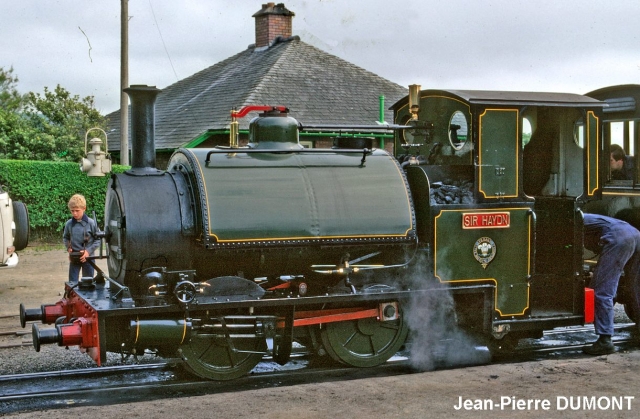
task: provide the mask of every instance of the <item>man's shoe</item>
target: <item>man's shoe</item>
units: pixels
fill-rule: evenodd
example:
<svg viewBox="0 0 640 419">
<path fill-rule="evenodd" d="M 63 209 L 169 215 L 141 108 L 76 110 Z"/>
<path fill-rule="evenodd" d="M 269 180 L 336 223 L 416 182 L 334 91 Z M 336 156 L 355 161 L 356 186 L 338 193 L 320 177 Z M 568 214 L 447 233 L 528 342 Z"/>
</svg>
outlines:
<svg viewBox="0 0 640 419">
<path fill-rule="evenodd" d="M 610 354 L 615 352 L 615 348 L 609 336 L 605 337 L 601 336 L 598 340 L 592 344 L 583 348 L 583 353 L 590 355 L 603 355 Z"/>
</svg>

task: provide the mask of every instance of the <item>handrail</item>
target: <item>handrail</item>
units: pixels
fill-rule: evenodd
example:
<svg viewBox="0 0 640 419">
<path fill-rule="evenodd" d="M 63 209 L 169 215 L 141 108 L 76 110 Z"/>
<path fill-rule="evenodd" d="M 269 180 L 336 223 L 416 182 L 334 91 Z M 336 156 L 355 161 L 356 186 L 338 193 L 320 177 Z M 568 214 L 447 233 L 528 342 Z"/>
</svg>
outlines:
<svg viewBox="0 0 640 419">
<path fill-rule="evenodd" d="M 303 153 L 303 154 L 324 153 L 341 154 L 339 153 L 350 154 L 363 154 L 363 160 L 366 156 L 372 154 L 373 150 L 367 148 L 361 149 L 311 149 L 307 148 L 295 149 L 266 149 L 244 148 L 233 148 L 229 147 L 227 148 L 217 147 L 217 149 L 208 151 L 205 159 L 205 163 L 209 163 L 211 159 L 210 158 L 212 154 L 234 154 L 238 153 L 257 154 L 271 153 L 280 154 Z"/>
<path fill-rule="evenodd" d="M 532 242 L 531 263 L 531 271 L 527 279 L 530 282 L 535 274 L 536 258 L 536 241 L 537 221 L 537 217 L 535 212 L 532 208 L 527 211 L 527 215 L 531 218 L 532 222 Z"/>
</svg>

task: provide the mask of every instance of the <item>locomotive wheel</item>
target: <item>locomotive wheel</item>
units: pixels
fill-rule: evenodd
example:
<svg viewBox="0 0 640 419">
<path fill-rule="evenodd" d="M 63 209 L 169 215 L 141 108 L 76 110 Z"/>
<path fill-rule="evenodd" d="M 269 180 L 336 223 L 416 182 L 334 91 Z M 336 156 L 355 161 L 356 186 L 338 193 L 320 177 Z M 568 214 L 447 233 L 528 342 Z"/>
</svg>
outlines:
<svg viewBox="0 0 640 419">
<path fill-rule="evenodd" d="M 379 321 L 374 318 L 368 318 L 345 322 L 327 323 L 321 331 L 322 341 L 327 352 L 334 360 L 347 365 L 357 367 L 373 367 L 384 363 L 396 353 L 405 342 L 409 329 L 401 315 L 397 320 L 389 321 Z"/>
<path fill-rule="evenodd" d="M 191 338 L 189 342 L 179 347 L 187 370 L 200 377 L 212 380 L 231 380 L 242 376 L 250 372 L 260 361 L 266 349 L 266 339 L 253 337 L 241 338 L 233 338 L 230 346 L 225 338 L 202 334 L 197 334 Z"/>
</svg>

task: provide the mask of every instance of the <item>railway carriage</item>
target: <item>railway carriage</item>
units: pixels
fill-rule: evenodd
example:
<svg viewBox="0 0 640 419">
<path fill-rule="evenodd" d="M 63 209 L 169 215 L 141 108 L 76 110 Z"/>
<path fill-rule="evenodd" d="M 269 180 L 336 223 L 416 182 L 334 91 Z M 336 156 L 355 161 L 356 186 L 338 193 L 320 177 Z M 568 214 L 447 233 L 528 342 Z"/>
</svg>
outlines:
<svg viewBox="0 0 640 419">
<path fill-rule="evenodd" d="M 603 157 L 600 163 L 600 167 L 602 183 L 602 199 L 590 201 L 585 206 L 586 211 L 605 215 L 621 219 L 640 229 L 640 179 L 638 169 L 638 152 L 640 145 L 640 85 L 629 84 L 610 86 L 593 91 L 585 95 L 605 102 L 601 118 L 602 122 L 602 141 Z M 634 307 L 633 301 L 632 286 L 627 277 L 623 276 L 618 289 L 617 301 L 623 304 L 628 315 L 632 319 L 637 319 L 637 311 Z M 626 159 L 630 166 L 624 176 L 616 176 L 616 172 L 611 169 L 611 148 L 616 145 L 620 146 L 626 155 Z"/>
<path fill-rule="evenodd" d="M 298 142 L 298 131 L 308 128 L 289 116 L 284 107 L 251 107 L 263 113 L 251 121 L 249 145 L 239 148 L 232 138 L 230 147 L 176 150 L 166 171 L 155 170 L 153 137 L 155 88 L 140 85 L 129 89 L 132 102 L 132 169 L 112 177 L 106 196 L 104 235 L 108 257 L 108 272 L 65 286 L 65 297 L 56 304 L 20 310 L 22 325 L 32 321 L 34 347 L 49 343 L 83 348 L 100 365 L 109 351 L 130 354 L 153 351 L 166 356 L 180 356 L 189 371 L 209 379 L 233 379 L 249 372 L 267 352 L 279 363 L 288 362 L 294 341 L 304 345 L 313 356 L 325 356 L 349 366 L 366 367 L 383 364 L 410 338 L 411 302 L 425 298 L 455 302 L 452 323 L 479 338 L 492 349 L 513 345 L 519 338 L 539 336 L 544 329 L 588 323 L 593 301 L 585 291 L 582 258 L 582 209 L 587 201 L 601 199 L 600 115 L 604 102 L 585 96 L 553 93 L 423 90 L 413 85 L 408 96 L 394 105 L 394 123 L 370 128 L 394 130 L 396 156 L 340 139 L 332 149 L 305 149 Z M 56 326 L 39 328 L 38 321 Z M 525 119 L 533 134 L 528 138 Z"/>
<path fill-rule="evenodd" d="M 640 85 L 619 85 L 598 89 L 585 95 L 603 101 L 606 105 L 602 111 L 603 158 L 601 162 L 602 182 L 602 199 L 588 203 L 588 210 L 613 217 L 624 217 L 636 227 L 640 227 L 640 194 L 638 190 L 640 182 L 637 157 L 640 144 Z M 612 176 L 610 154 L 611 145 L 619 145 L 634 164 L 630 171 L 632 175 L 625 179 Z"/>
</svg>

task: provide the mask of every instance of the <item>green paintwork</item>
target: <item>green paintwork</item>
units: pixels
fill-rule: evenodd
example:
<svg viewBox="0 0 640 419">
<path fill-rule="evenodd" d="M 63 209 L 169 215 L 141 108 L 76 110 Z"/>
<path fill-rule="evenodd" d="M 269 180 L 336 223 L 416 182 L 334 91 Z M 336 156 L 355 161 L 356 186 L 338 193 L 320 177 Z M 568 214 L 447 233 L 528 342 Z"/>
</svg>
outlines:
<svg viewBox="0 0 640 419">
<path fill-rule="evenodd" d="M 224 335 L 214 337 L 207 333 L 197 333 L 187 342 L 180 346 L 180 350 L 184 363 L 185 368 L 196 375 L 211 380 L 229 380 L 238 378 L 250 372 L 260 361 L 267 348 L 265 339 L 248 335 L 242 335 L 228 339 L 224 338 Z"/>
<path fill-rule="evenodd" d="M 433 124 L 428 143 L 424 138 L 424 131 L 418 130 L 419 135 L 414 138 L 409 131 L 398 131 L 396 137 L 395 151 L 396 155 L 406 154 L 406 150 L 401 145 L 406 142 L 424 144 L 418 148 L 418 154 L 428 155 L 434 143 L 440 143 L 440 151 L 436 154 L 434 164 L 443 165 L 467 165 L 472 163 L 472 156 L 471 152 L 473 148 L 471 141 L 467 141 L 466 145 L 459 150 L 454 149 L 449 138 L 449 128 L 452 116 L 457 112 L 461 112 L 467 120 L 467 132 L 471 134 L 473 125 L 471 110 L 469 105 L 457 99 L 436 94 L 421 96 L 419 119 Z M 406 124 L 410 117 L 408 105 L 397 111 L 395 119 L 395 124 Z M 415 152 L 415 147 L 410 150 Z"/>
<path fill-rule="evenodd" d="M 598 170 L 606 166 L 599 155 L 601 151 L 599 117 L 603 103 L 585 96 L 560 93 L 429 89 L 420 91 L 418 121 L 409 121 L 409 96 L 393 104 L 395 123 L 422 127 L 396 133 L 396 154 L 402 157 L 415 206 L 417 232 L 421 247 L 431 256 L 427 268 L 441 281 L 455 288 L 495 283 L 494 321 L 512 320 L 526 328 L 537 328 L 536 320 L 556 316 L 564 321 L 564 317 L 580 314 L 584 291 L 576 276 L 581 270 L 582 230 L 573 223 L 575 211 L 582 203 L 581 197 L 597 201 L 600 193 Z M 540 128 L 552 130 L 550 145 L 540 150 L 540 165 L 542 175 L 532 169 L 523 170 L 522 117 L 528 118 L 534 133 Z M 509 228 L 462 229 L 462 213 L 510 212 Z M 496 244 L 496 256 L 485 268 L 474 256 L 474 246 L 481 237 L 488 237 Z M 462 112 L 469 124 L 465 144 L 457 151 L 448 139 L 454 125 L 463 125 L 453 118 L 456 111 Z M 450 199 L 447 205 L 440 187 L 455 184 L 472 186 L 465 202 Z M 576 124 L 582 125 L 585 133 L 584 149 L 576 144 L 574 135 Z M 541 188 L 528 195 L 522 190 L 526 180 L 542 183 Z M 401 148 L 407 137 L 413 146 Z M 406 154 L 420 156 L 407 160 Z"/>
<path fill-rule="evenodd" d="M 179 345 L 188 340 L 190 336 L 191 328 L 191 324 L 183 320 L 131 320 L 130 327 L 133 344 L 145 348 L 157 345 Z"/>
<path fill-rule="evenodd" d="M 322 341 L 327 352 L 334 360 L 347 365 L 357 367 L 371 367 L 383 364 L 400 349 L 405 342 L 409 329 L 407 321 L 400 315 L 397 319 L 389 321 L 381 321 L 375 318 L 367 318 L 343 322 L 333 322 L 325 324 L 321 330 Z"/>
<path fill-rule="evenodd" d="M 529 306 L 529 286 L 527 278 L 529 273 L 530 248 L 529 244 L 531 228 L 528 212 L 529 208 L 508 208 L 493 208 L 489 210 L 469 209 L 442 210 L 435 217 L 434 273 L 441 282 L 461 284 L 483 281 L 494 282 L 496 286 L 495 307 L 502 316 L 522 315 Z M 481 213 L 483 212 L 510 212 L 510 226 L 505 228 L 462 229 L 463 213 Z M 483 237 L 490 237 L 496 245 L 496 257 L 484 268 L 475 258 L 473 252 L 476 241 Z"/>
<path fill-rule="evenodd" d="M 488 109 L 480 116 L 479 147 L 479 191 L 487 198 L 518 197 L 518 155 L 519 151 L 518 128 L 519 112 L 515 109 Z"/>
<path fill-rule="evenodd" d="M 367 157 L 365 165 L 361 167 L 362 154 L 321 153 L 249 154 L 245 153 L 213 154 L 209 165 L 204 162 L 208 150 L 190 149 L 182 151 L 194 155 L 203 180 L 207 199 L 206 216 L 210 227 L 209 234 L 218 242 L 338 238 L 409 237 L 413 232 L 413 214 L 404 180 L 397 162 L 384 151 L 376 151 Z"/>
<path fill-rule="evenodd" d="M 290 148 L 299 147 L 298 124 L 295 119 L 282 114 L 282 116 L 262 116 L 255 118 L 251 121 L 249 132 L 249 142 L 257 147 L 264 147 L 266 143 L 268 148 Z"/>
</svg>

